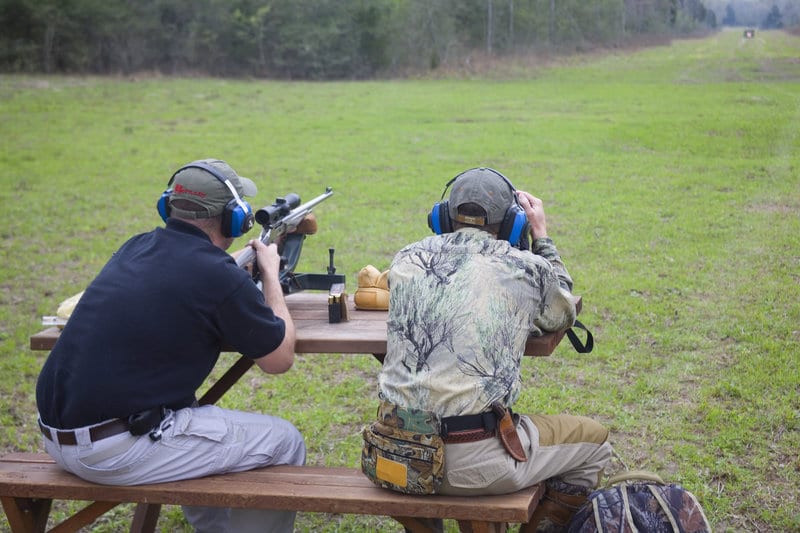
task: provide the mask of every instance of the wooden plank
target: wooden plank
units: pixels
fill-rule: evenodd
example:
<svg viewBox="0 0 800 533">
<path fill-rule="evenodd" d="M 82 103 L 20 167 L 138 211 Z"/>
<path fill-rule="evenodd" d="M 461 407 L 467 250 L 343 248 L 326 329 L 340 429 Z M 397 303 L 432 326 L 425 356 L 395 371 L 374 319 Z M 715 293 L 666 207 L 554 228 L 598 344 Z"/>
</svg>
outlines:
<svg viewBox="0 0 800 533">
<path fill-rule="evenodd" d="M 241 355 L 238 360 L 203 394 L 198 401 L 199 405 L 207 405 L 214 404 L 254 365 L 254 360 Z"/>
<path fill-rule="evenodd" d="M 305 291 L 286 296 L 286 300 L 295 325 L 297 338 L 295 348 L 297 353 L 385 354 L 387 341 L 386 323 L 388 316 L 387 311 L 372 311 L 356 310 L 352 301 L 348 301 L 349 321 L 332 324 L 328 323 L 327 294 Z M 527 342 L 525 354 L 531 356 L 546 356 L 552 354 L 563 338 L 565 332 L 556 332 L 537 337 L 530 337 Z M 60 332 L 59 327 L 51 327 L 29 337 L 31 350 L 50 350 L 54 346 Z M 579 312 L 582 306 L 582 299 L 576 296 L 576 305 Z"/>
<path fill-rule="evenodd" d="M 500 523 L 482 522 L 474 521 L 465 521 L 459 520 L 458 522 L 460 533 L 505 533 L 507 530 L 506 523 Z"/>
<path fill-rule="evenodd" d="M 130 532 L 133 533 L 152 533 L 156 528 L 161 508 L 161 505 L 157 504 L 140 504 L 137 505 L 131 525 Z"/>
<path fill-rule="evenodd" d="M 56 526 L 49 530 L 49 533 L 67 533 L 77 531 L 83 527 L 91 525 L 95 520 L 110 510 L 118 505 L 118 502 L 102 502 L 98 501 L 90 504 Z"/>
<path fill-rule="evenodd" d="M 48 499 L 31 500 L 24 498 L 7 497 L 4 495 L 0 499 L 9 524 L 13 532 L 38 533 L 45 531 L 52 501 Z"/>
<path fill-rule="evenodd" d="M 48 455 L 43 453 L 27 452 L 11 452 L 0 457 L 0 463 L 6 462 L 15 463 L 32 463 L 51 464 L 55 464 L 54 460 Z"/>
<path fill-rule="evenodd" d="M 392 516 L 393 519 L 403 525 L 406 532 L 409 533 L 441 533 L 443 530 L 443 524 L 441 519 L 420 518 L 412 517 L 404 517 Z"/>
<path fill-rule="evenodd" d="M 359 321 L 351 320 L 345 323 L 331 324 L 326 321 L 311 321 L 295 320 L 296 338 L 295 349 L 296 353 L 329 353 L 362 354 L 385 353 L 387 344 L 387 334 L 385 322 L 375 321 Z"/>
<path fill-rule="evenodd" d="M 4 497 L 99 501 L 278 509 L 314 512 L 395 516 L 413 516 L 427 518 L 455 518 L 468 521 L 527 522 L 541 495 L 541 486 L 506 495 L 471 497 L 449 496 L 419 496 L 405 495 L 376 487 L 356 468 L 305 466 L 279 466 L 190 480 L 132 487 L 99 485 L 87 482 L 64 471 L 54 463 L 41 459 L 16 462 L 6 457 L 0 461 L 0 489 Z"/>
<path fill-rule="evenodd" d="M 60 333 L 60 328 L 54 326 L 46 329 L 31 336 L 30 339 L 30 350 L 41 350 L 48 351 L 52 349 Z"/>
</svg>

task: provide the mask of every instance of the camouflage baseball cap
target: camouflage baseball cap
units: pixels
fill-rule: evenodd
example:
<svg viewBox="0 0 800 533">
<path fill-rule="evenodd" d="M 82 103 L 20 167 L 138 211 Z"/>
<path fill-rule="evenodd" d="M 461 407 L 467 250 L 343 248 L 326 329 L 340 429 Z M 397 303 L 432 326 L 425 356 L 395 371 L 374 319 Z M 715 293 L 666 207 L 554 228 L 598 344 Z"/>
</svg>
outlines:
<svg viewBox="0 0 800 533">
<path fill-rule="evenodd" d="M 229 181 L 236 191 L 240 199 L 257 194 L 257 188 L 251 179 L 240 176 L 224 161 L 216 159 L 204 159 L 189 163 L 182 169 L 176 173 L 172 180 L 170 202 L 171 211 L 187 218 L 207 218 L 222 214 L 226 205 L 233 199 L 234 195 L 228 185 L 216 177 L 209 171 L 192 165 L 204 165 L 212 167 L 219 176 Z M 199 211 L 191 211 L 175 208 L 171 203 L 179 199 L 187 200 L 204 209 Z"/>
<path fill-rule="evenodd" d="M 476 225 L 498 224 L 502 222 L 508 209 L 515 201 L 514 192 L 510 183 L 497 172 L 487 168 L 476 168 L 466 171 L 456 178 L 452 187 L 448 202 L 450 219 Z M 486 213 L 486 220 L 484 224 L 475 224 L 475 220 L 460 220 L 458 213 L 458 207 L 468 203 L 473 203 L 482 207 Z"/>
</svg>

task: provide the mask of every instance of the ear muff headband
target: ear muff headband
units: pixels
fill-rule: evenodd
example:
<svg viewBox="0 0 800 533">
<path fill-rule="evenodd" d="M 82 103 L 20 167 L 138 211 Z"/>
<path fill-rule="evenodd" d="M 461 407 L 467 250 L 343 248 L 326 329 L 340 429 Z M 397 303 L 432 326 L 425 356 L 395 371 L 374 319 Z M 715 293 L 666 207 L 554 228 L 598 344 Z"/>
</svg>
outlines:
<svg viewBox="0 0 800 533">
<path fill-rule="evenodd" d="M 173 174 L 168 183 L 168 187 L 162 194 L 157 203 L 157 209 L 161 217 L 165 222 L 170 215 L 169 200 L 172 194 L 172 184 L 178 173 L 189 168 L 198 168 L 204 170 L 212 175 L 225 185 L 230 191 L 233 197 L 224 208 L 222 216 L 222 232 L 225 237 L 239 237 L 251 229 L 254 224 L 254 217 L 250 205 L 239 196 L 231 181 L 222 175 L 213 166 L 202 161 L 195 161 L 180 168 Z"/>
<path fill-rule="evenodd" d="M 435 203 L 428 217 L 428 225 L 435 234 L 449 233 L 453 231 L 449 211 L 449 202 L 444 199 L 448 189 L 456 180 L 469 171 L 481 169 L 489 171 L 502 179 L 508 185 L 514 199 L 512 205 L 508 208 L 500 225 L 498 233 L 498 239 L 508 240 L 515 247 L 526 247 L 525 231 L 528 226 L 527 218 L 517 199 L 516 190 L 510 180 L 497 170 L 486 167 L 479 168 L 469 169 L 457 175 L 446 183 L 439 202 Z"/>
</svg>

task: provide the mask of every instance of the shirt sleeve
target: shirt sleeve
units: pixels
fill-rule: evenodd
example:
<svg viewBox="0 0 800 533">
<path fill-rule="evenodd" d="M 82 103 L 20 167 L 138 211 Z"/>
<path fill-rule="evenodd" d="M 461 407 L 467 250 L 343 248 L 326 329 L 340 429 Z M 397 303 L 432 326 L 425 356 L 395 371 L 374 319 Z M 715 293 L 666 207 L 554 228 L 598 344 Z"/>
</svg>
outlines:
<svg viewBox="0 0 800 533">
<path fill-rule="evenodd" d="M 535 239 L 533 247 L 533 253 L 541 256 L 548 260 L 552 265 L 562 287 L 571 293 L 573 286 L 573 281 L 562 260 L 552 239 L 546 237 Z"/>
<path fill-rule="evenodd" d="M 547 260 L 552 267 L 551 276 L 543 284 L 542 309 L 534 324 L 544 331 L 558 331 L 566 329 L 573 325 L 577 316 L 575 300 L 571 293 L 573 285 L 573 281 L 566 268 L 552 240 L 548 238 L 539 238 L 534 241 L 533 252 Z"/>
<path fill-rule="evenodd" d="M 218 319 L 221 328 L 224 343 L 243 355 L 252 358 L 259 358 L 275 350 L 281 343 L 285 335 L 285 323 L 282 318 L 275 315 L 272 308 L 265 304 L 263 294 L 251 280 L 247 279 L 221 305 Z"/>
</svg>

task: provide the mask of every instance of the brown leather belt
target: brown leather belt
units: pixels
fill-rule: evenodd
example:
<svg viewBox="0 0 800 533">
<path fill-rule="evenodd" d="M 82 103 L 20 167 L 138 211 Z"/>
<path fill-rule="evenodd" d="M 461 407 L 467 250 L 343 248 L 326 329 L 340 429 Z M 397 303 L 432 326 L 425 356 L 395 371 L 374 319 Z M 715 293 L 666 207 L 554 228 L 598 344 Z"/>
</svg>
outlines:
<svg viewBox="0 0 800 533">
<path fill-rule="evenodd" d="M 91 427 L 89 430 L 90 441 L 95 442 L 130 430 L 127 422 L 121 419 L 116 419 Z M 44 436 L 50 440 L 53 440 L 53 432 L 55 435 L 55 441 L 62 445 L 78 445 L 75 430 L 63 430 L 55 429 L 51 430 L 39 421 L 39 427 Z"/>
<path fill-rule="evenodd" d="M 524 462 L 528 460 L 519 438 L 516 428 L 518 417 L 497 401 L 491 405 L 493 410 L 475 415 L 467 415 L 442 418 L 442 438 L 445 443 L 461 443 L 478 441 L 498 436 L 507 452 L 517 461 Z"/>
<path fill-rule="evenodd" d="M 473 442 L 496 437 L 496 430 L 476 429 L 470 430 L 450 432 L 442 436 L 442 438 L 445 443 L 464 443 Z"/>
</svg>

